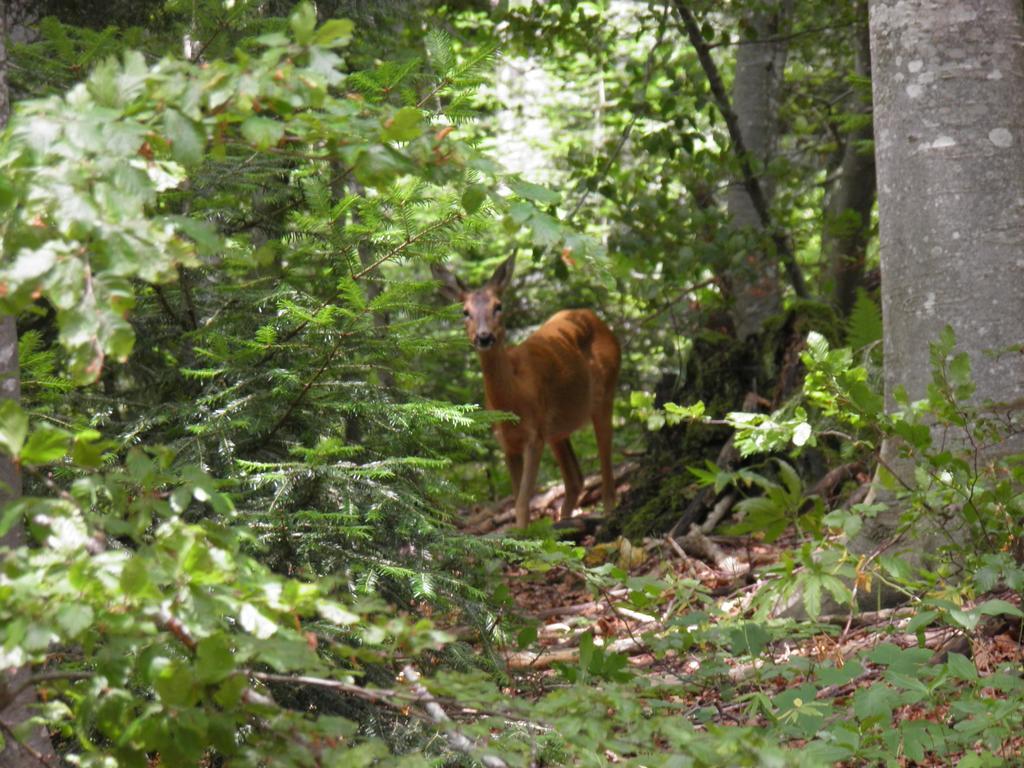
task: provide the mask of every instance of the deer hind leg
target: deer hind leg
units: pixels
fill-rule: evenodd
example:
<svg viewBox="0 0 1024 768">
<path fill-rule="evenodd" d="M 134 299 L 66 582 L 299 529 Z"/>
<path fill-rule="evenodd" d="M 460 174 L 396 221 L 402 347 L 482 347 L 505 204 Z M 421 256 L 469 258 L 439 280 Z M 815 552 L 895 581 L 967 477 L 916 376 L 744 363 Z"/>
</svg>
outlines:
<svg viewBox="0 0 1024 768">
<path fill-rule="evenodd" d="M 519 454 L 505 454 L 505 461 L 511 480 L 511 491 L 514 503 L 518 498 L 522 479 L 523 469 L 523 456 L 520 452 Z"/>
<path fill-rule="evenodd" d="M 576 507 L 583 484 L 583 478 L 579 463 L 568 436 L 562 440 L 553 442 L 550 445 L 557 461 L 564 481 L 565 491 L 564 500 L 556 521 L 568 519 Z"/>
<path fill-rule="evenodd" d="M 516 526 L 521 529 L 526 527 L 529 521 L 529 506 L 536 484 L 544 443 L 540 439 L 527 444 L 522 459 L 523 464 L 520 482 L 516 497 L 515 507 L 516 513 Z"/>
<path fill-rule="evenodd" d="M 599 455 L 602 480 L 602 496 L 604 513 L 607 517 L 615 509 L 615 487 L 612 462 L 612 403 L 609 399 L 609 402 L 601 404 L 593 416 L 593 423 Z"/>
</svg>

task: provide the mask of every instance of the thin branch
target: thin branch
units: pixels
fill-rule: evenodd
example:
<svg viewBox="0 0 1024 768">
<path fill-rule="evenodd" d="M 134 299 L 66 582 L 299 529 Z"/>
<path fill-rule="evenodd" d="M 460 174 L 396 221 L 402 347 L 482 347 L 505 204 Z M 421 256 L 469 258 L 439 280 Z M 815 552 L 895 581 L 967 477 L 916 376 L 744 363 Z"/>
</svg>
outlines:
<svg viewBox="0 0 1024 768">
<path fill-rule="evenodd" d="M 606 177 L 627 142 L 638 119 L 638 114 L 634 111 L 613 150 L 609 155 L 597 176 L 593 178 L 593 183 L 588 185 L 572 210 L 565 219 L 566 223 L 571 223 L 587 200 L 591 191 L 597 187 L 599 181 Z M 662 45 L 669 9 L 667 0 L 660 20 L 656 40 L 649 52 L 645 63 L 643 80 L 639 91 L 642 99 L 645 95 L 653 72 L 653 62 L 656 52 Z"/>
<path fill-rule="evenodd" d="M 244 674 L 262 682 L 298 685 L 308 686 L 338 691 L 369 702 L 393 705 L 393 700 L 403 698 L 403 693 L 393 689 L 370 689 L 360 686 L 336 680 L 306 676 L 281 674 L 244 670 Z"/>
<path fill-rule="evenodd" d="M 706 44 L 709 49 L 756 44 L 786 42 L 821 32 L 843 30 L 856 26 L 858 22 L 853 21 L 843 24 L 834 24 L 818 26 L 792 32 L 787 34 L 767 36 L 751 40 L 726 41 Z"/>
<path fill-rule="evenodd" d="M 8 692 L 7 696 L 12 700 L 20 693 L 27 688 L 36 686 L 40 683 L 61 680 L 75 681 L 80 680 L 89 679 L 95 676 L 95 672 L 87 671 L 76 672 L 66 671 L 50 671 L 32 675 L 25 680 L 16 688 Z"/>
<path fill-rule="evenodd" d="M 324 358 L 323 362 L 296 397 L 292 401 L 284 413 L 265 436 L 267 440 L 274 435 L 287 421 L 291 415 L 326 370 L 340 349 L 345 338 L 352 334 L 342 333 Z"/>
<path fill-rule="evenodd" d="M 201 46 L 197 51 L 193 53 L 190 60 L 193 64 L 201 61 L 203 56 L 209 47 L 228 26 L 226 19 L 222 18 L 218 22 L 218 26 L 207 40 Z"/>
<path fill-rule="evenodd" d="M 419 673 L 410 665 L 406 665 L 403 669 L 403 675 L 411 684 L 413 693 L 418 697 L 418 701 L 435 723 L 439 725 L 450 722 L 452 720 L 432 695 L 419 681 Z M 473 756 L 475 752 L 472 741 L 458 730 L 453 729 L 445 732 L 444 736 L 451 748 L 464 754 Z M 483 754 L 478 759 L 487 768 L 507 768 L 507 764 L 499 756 Z"/>
<path fill-rule="evenodd" d="M 169 317 L 177 324 L 187 330 L 191 330 L 180 316 L 172 308 L 161 285 L 157 284 L 153 284 L 154 292 L 161 306 Z"/>
<path fill-rule="evenodd" d="M 178 271 L 179 282 L 185 302 L 191 326 L 191 330 L 197 330 L 199 326 L 197 314 L 191 290 L 185 269 L 179 266 Z"/>
<path fill-rule="evenodd" d="M 737 115 L 733 110 L 722 79 L 698 24 L 690 11 L 681 0 L 671 1 L 694 48 L 706 76 L 716 104 L 725 121 L 736 156 L 740 164 L 744 187 L 757 214 L 762 227 L 769 235 L 785 268 L 791 284 L 798 297 L 807 298 L 808 294 L 803 275 L 796 261 L 794 252 L 787 238 L 776 229 L 772 221 L 764 193 L 759 180 L 754 173 L 749 153 L 740 130 Z"/>
<path fill-rule="evenodd" d="M 22 741 L 20 741 L 8 725 L 0 721 L 0 729 L 4 734 L 8 743 L 12 743 L 23 750 L 42 765 L 48 768 L 54 768 L 55 764 L 45 756 L 30 745 Z"/>
<path fill-rule="evenodd" d="M 385 262 L 395 257 L 409 247 L 433 232 L 455 222 L 460 221 L 464 216 L 460 213 L 455 213 L 441 219 L 412 236 L 407 238 L 397 246 L 380 257 L 358 272 L 352 275 L 352 280 L 359 280 Z"/>
</svg>

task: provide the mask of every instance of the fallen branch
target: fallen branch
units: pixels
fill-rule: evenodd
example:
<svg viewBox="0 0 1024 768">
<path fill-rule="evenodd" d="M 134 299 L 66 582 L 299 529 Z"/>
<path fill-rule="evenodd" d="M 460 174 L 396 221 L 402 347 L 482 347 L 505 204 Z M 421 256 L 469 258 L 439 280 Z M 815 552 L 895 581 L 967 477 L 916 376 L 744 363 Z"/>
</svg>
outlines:
<svg viewBox="0 0 1024 768">
<path fill-rule="evenodd" d="M 467 533 L 481 535 L 497 531 L 513 523 L 515 519 L 514 497 L 506 496 L 496 504 L 487 506 L 467 517 L 462 521 L 460 527 Z M 556 483 L 549 488 L 532 496 L 529 507 L 533 511 L 557 510 L 565 494 L 564 483 Z M 576 507 L 592 506 L 600 500 L 600 491 L 601 477 L 599 473 L 584 477 L 583 487 Z M 637 462 L 626 462 L 615 467 L 612 475 L 617 485 L 638 467 Z"/>
<path fill-rule="evenodd" d="M 527 615 L 533 618 L 548 618 L 554 616 L 560 616 L 577 615 L 602 606 L 604 601 L 591 601 L 563 606 L 556 606 L 527 613 Z M 608 594 L 614 598 L 622 597 L 628 594 L 628 589 L 624 588 L 609 590 Z"/>
<path fill-rule="evenodd" d="M 433 721 L 438 725 L 451 722 L 451 719 L 433 696 L 420 682 L 419 673 L 410 665 L 405 665 L 402 674 L 411 685 L 411 689 L 417 700 Z M 444 735 L 451 748 L 466 755 L 475 756 L 477 751 L 471 740 L 457 730 L 447 730 Z M 478 759 L 487 768 L 507 768 L 505 761 L 498 756 L 483 754 Z"/>
<path fill-rule="evenodd" d="M 564 649 L 543 650 L 538 653 L 530 651 L 513 654 L 507 658 L 506 663 L 509 670 L 540 670 L 549 668 L 555 663 L 562 663 L 571 664 L 579 661 L 580 649 L 576 647 Z M 611 653 L 624 653 L 644 647 L 642 641 L 632 638 L 623 638 L 604 647 L 605 651 Z"/>
<path fill-rule="evenodd" d="M 858 474 L 866 471 L 865 463 L 857 461 L 848 463 L 832 469 L 819 479 L 809 490 L 807 495 L 816 495 L 826 499 L 833 497 L 840 486 Z"/>
</svg>

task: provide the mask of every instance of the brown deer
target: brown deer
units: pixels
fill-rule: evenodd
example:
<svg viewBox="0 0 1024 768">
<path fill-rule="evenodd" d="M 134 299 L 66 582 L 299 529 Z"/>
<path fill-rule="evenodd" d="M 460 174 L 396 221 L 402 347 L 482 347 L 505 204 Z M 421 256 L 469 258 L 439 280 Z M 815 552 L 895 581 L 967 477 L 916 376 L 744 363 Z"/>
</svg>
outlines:
<svg viewBox="0 0 1024 768">
<path fill-rule="evenodd" d="M 444 297 L 462 303 L 468 338 L 477 351 L 484 376 L 486 408 L 514 413 L 519 420 L 496 423 L 494 429 L 512 479 L 517 527 L 525 528 L 529 519 L 529 503 L 535 488 L 544 443 L 551 447 L 565 483 L 565 497 L 557 520 L 567 519 L 575 507 L 583 487 L 583 475 L 569 437 L 591 420 L 595 431 L 601 466 L 603 504 L 606 516 L 614 509 L 615 497 L 612 462 L 612 407 L 620 364 L 620 345 L 614 334 L 591 309 L 560 310 L 518 346 L 507 346 L 502 317 L 502 295 L 513 277 L 515 254 L 497 268 L 483 287 L 471 291 L 453 274 L 439 265 L 432 268 L 435 277 L 440 280 Z"/>
</svg>

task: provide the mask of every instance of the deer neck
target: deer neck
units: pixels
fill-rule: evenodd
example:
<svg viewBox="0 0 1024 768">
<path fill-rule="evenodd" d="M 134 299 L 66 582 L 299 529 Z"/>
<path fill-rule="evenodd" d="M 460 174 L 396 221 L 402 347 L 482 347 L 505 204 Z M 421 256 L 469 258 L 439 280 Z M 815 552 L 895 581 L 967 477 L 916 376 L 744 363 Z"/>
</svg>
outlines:
<svg viewBox="0 0 1024 768">
<path fill-rule="evenodd" d="M 501 343 L 490 349 L 484 350 L 478 350 L 484 380 L 486 404 L 490 409 L 505 410 L 510 408 L 514 399 L 515 380 L 514 367 L 508 347 Z"/>
</svg>

